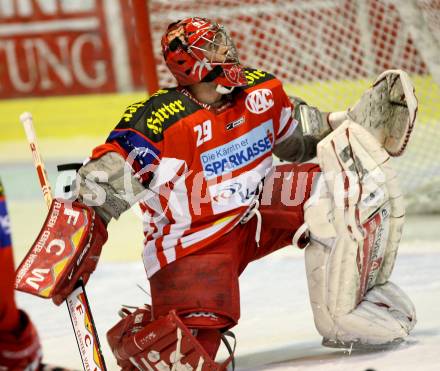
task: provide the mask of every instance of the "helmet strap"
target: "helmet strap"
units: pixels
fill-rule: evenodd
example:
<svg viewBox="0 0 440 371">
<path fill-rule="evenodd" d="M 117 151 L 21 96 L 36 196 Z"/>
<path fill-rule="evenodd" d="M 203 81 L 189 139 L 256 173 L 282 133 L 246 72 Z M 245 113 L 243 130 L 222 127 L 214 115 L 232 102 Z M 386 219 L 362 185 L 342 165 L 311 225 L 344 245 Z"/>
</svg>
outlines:
<svg viewBox="0 0 440 371">
<path fill-rule="evenodd" d="M 219 84 L 216 88 L 216 92 L 220 94 L 225 95 L 232 93 L 235 87 L 227 87 Z"/>
</svg>

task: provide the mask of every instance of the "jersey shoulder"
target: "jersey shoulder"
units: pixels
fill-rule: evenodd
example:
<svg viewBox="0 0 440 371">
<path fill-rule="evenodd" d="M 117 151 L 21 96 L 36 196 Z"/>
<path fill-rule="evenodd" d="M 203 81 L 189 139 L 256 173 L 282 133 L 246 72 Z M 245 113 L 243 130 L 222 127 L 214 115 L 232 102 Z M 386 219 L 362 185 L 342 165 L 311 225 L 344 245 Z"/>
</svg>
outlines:
<svg viewBox="0 0 440 371">
<path fill-rule="evenodd" d="M 165 132 L 169 127 L 202 108 L 182 93 L 175 88 L 160 90 L 147 99 L 139 102 L 134 103 L 127 107 L 118 124 L 116 130 L 132 129 L 144 135 L 154 142 L 158 142 L 162 140 Z"/>
<path fill-rule="evenodd" d="M 245 76 L 247 80 L 248 85 L 244 89 L 252 88 L 272 80 L 273 81 L 279 81 L 275 76 L 265 71 L 258 69 L 249 68 L 245 68 L 244 71 Z"/>
</svg>

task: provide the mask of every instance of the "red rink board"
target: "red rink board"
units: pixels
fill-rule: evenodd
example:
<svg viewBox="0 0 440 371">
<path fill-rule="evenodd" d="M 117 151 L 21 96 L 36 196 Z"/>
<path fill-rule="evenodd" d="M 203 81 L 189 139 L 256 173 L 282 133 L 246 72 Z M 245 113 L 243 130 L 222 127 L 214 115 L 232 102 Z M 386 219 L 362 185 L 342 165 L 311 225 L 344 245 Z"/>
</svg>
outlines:
<svg viewBox="0 0 440 371">
<path fill-rule="evenodd" d="M 115 79 L 105 18 L 104 2 L 100 0 L 85 2 L 63 2 L 58 0 L 2 1 L 0 16 L 0 98 L 6 98 L 108 92 L 115 91 Z"/>
</svg>

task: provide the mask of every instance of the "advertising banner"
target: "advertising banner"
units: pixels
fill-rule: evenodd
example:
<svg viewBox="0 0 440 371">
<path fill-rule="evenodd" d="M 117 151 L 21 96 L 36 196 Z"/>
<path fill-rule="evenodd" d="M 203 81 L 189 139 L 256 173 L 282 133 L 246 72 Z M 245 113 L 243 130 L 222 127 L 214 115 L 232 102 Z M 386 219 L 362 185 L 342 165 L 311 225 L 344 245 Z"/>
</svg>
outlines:
<svg viewBox="0 0 440 371">
<path fill-rule="evenodd" d="M 114 70 L 110 41 L 108 35 L 105 2 L 101 0 L 71 1 L 50 0 L 0 0 L 0 99 L 19 97 L 109 92 L 114 91 L 118 88 Z"/>
</svg>

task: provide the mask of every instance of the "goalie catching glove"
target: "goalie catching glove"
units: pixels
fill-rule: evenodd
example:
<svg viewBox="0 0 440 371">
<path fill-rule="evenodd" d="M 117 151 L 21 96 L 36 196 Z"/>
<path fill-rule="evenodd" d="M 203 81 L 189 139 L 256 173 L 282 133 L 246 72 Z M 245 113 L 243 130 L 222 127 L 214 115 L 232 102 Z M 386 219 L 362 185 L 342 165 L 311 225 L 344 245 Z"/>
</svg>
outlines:
<svg viewBox="0 0 440 371">
<path fill-rule="evenodd" d="M 317 329 L 324 338 L 323 345 L 339 347 L 357 346 L 363 348 L 400 342 L 416 324 L 415 310 L 411 301 L 404 292 L 388 280 L 393 268 L 402 231 L 404 216 L 403 198 L 398 186 L 396 175 L 389 163 L 389 156 L 373 136 L 355 122 L 346 122 L 318 144 L 318 161 L 323 173 L 313 185 L 312 195 L 304 206 L 304 220 L 310 232 L 310 243 L 305 252 L 307 276 L 311 303 Z"/>
<path fill-rule="evenodd" d="M 54 199 L 39 236 L 17 270 L 15 289 L 45 298 L 52 298 L 55 304 L 60 305 L 73 290 L 80 279 L 86 284 L 91 273 L 95 270 L 103 245 L 107 239 L 107 233 L 105 225 L 94 209 L 79 202 L 74 202 Z"/>
<path fill-rule="evenodd" d="M 370 132 L 387 152 L 392 156 L 401 156 L 405 150 L 415 122 L 418 105 L 413 85 L 407 73 L 401 70 L 387 70 L 378 76 L 373 84 L 353 107 L 345 111 L 326 114 L 300 101 L 296 102 L 295 115 L 301 124 L 304 135 L 313 137 L 320 140 L 347 120 L 356 122 Z"/>
</svg>

